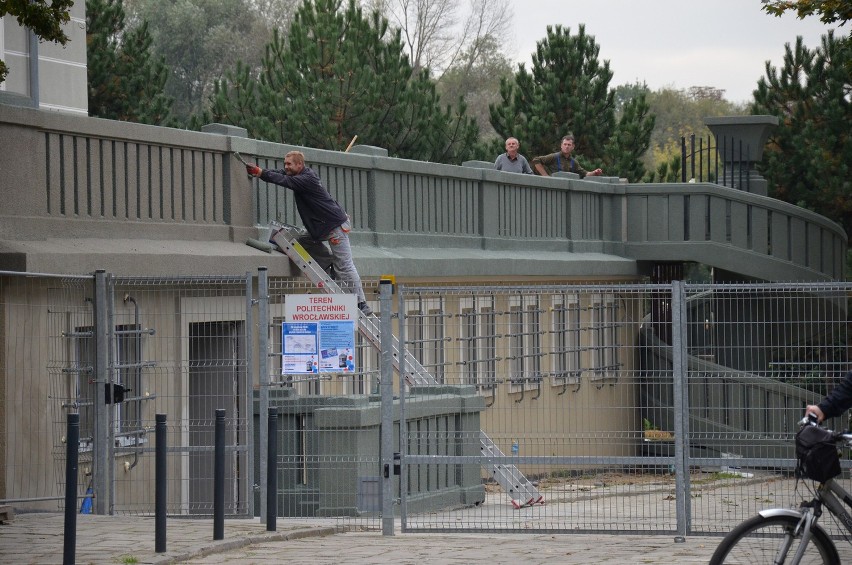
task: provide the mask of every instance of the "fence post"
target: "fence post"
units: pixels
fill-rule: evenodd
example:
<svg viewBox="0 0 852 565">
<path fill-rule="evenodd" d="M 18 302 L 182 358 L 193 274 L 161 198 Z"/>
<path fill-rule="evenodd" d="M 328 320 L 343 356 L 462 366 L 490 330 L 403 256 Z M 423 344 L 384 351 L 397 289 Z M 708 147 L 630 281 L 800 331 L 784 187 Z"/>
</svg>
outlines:
<svg viewBox="0 0 852 565">
<path fill-rule="evenodd" d="M 695 143 L 695 134 L 691 134 L 690 139 L 690 147 L 691 161 L 690 168 L 691 166 L 690 173 L 690 178 L 694 180 L 696 176 L 695 173 L 695 162 L 696 158 Z"/>
<path fill-rule="evenodd" d="M 258 381 L 259 389 L 259 462 L 260 508 L 259 512 L 261 523 L 265 523 L 267 512 L 266 508 L 268 496 L 265 490 L 268 486 L 267 470 L 268 466 L 268 435 L 269 424 L 268 420 L 269 406 L 269 373 L 268 369 L 269 351 L 269 309 L 268 272 L 266 267 L 258 267 L 258 274 L 258 350 L 259 354 L 258 365 L 259 377 Z"/>
<path fill-rule="evenodd" d="M 167 445 L 166 414 L 155 414 L 155 421 L 155 546 L 155 553 L 162 553 L 166 551 L 167 480 Z"/>
<path fill-rule="evenodd" d="M 398 394 L 399 398 L 399 442 L 400 464 L 399 482 L 400 514 L 401 531 L 406 532 L 407 514 L 407 499 L 406 495 L 408 486 L 407 473 L 404 467 L 408 463 L 404 460 L 408 452 L 408 439 L 406 405 L 406 383 L 405 376 L 409 371 L 406 355 L 406 336 L 405 327 L 406 323 L 405 312 L 405 296 L 403 284 L 397 287 L 398 297 L 398 316 L 399 338 L 398 342 L 399 368 Z"/>
<path fill-rule="evenodd" d="M 256 480 L 254 466 L 255 457 L 254 428 L 254 400 L 253 396 L 254 382 L 253 338 L 254 334 L 253 319 L 253 278 L 250 272 L 246 272 L 246 280 L 245 285 L 246 303 L 245 342 L 247 344 L 245 353 L 246 365 L 244 392 L 245 431 L 246 459 L 246 481 L 244 491 L 247 507 L 246 511 L 249 517 L 254 517 L 255 506 L 254 495 L 256 488 Z"/>
<path fill-rule="evenodd" d="M 686 300 L 683 281 L 674 280 L 672 284 L 672 298 L 671 302 L 672 330 L 671 334 L 673 391 L 675 467 L 676 479 L 676 513 L 677 531 L 676 542 L 682 542 L 690 529 L 689 477 L 689 444 L 687 436 L 689 432 L 688 373 L 686 349 L 687 327 Z"/>
<path fill-rule="evenodd" d="M 108 466 L 110 462 L 109 429 L 109 421 L 110 405 L 106 405 L 106 388 L 110 382 L 108 371 L 108 338 L 107 273 L 103 270 L 96 270 L 94 280 L 93 313 L 93 334 L 95 350 L 94 375 L 95 388 L 94 403 L 94 414 L 93 477 L 92 481 L 94 501 L 93 509 L 96 514 L 105 515 L 109 507 Z"/>
<path fill-rule="evenodd" d="M 64 527 L 63 560 L 63 565 L 74 565 L 75 561 L 76 545 L 77 503 L 77 489 L 79 446 L 79 413 L 68 414 L 67 422 L 66 443 L 67 456 L 66 463 L 66 473 Z"/>
<path fill-rule="evenodd" d="M 393 348 L 392 308 L 391 299 L 393 289 L 391 280 L 382 279 L 379 284 L 381 344 L 380 369 L 381 414 L 380 449 L 382 472 L 382 531 L 384 536 L 394 536 L 394 508 L 393 485 L 394 481 L 393 466 L 394 462 L 393 417 Z"/>
<path fill-rule="evenodd" d="M 215 409 L 215 416 L 214 441 L 214 529 L 213 540 L 224 540 L 224 520 L 225 458 L 225 409 Z"/>
<path fill-rule="evenodd" d="M 276 531 L 277 511 L 277 433 L 278 415 L 277 408 L 273 408 L 268 410 L 268 428 L 267 465 L 266 474 L 267 478 L 266 493 L 266 521 L 267 531 Z"/>
</svg>

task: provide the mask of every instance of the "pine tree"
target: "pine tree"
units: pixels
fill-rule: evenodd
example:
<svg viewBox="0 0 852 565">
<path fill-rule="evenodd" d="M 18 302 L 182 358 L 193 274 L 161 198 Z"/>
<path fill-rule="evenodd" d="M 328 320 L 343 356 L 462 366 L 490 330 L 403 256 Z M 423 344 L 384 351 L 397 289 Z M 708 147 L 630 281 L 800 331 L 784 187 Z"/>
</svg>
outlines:
<svg viewBox="0 0 852 565">
<path fill-rule="evenodd" d="M 608 61 L 598 62 L 599 48 L 592 36 L 586 35 L 584 26 L 580 25 L 576 35 L 558 25 L 554 27 L 548 26 L 546 38 L 539 42 L 533 56 L 531 73 L 522 64 L 512 81 L 501 81 L 501 104 L 490 105 L 492 125 L 501 137 L 518 136 L 529 157 L 557 151 L 563 135 L 574 133 L 579 161 L 585 166 L 595 167 L 602 163 L 607 170 L 613 165 L 624 166 L 637 160 L 646 149 L 653 123 L 648 127 L 649 114 L 639 102 L 627 118 L 617 123 L 615 116 L 615 91 L 608 88 L 613 75 Z M 628 171 L 606 170 L 607 174 L 626 176 L 632 181 L 638 181 L 641 177 L 632 177 L 635 166 L 631 164 Z M 618 151 L 618 155 L 607 155 L 609 149 Z"/>
<path fill-rule="evenodd" d="M 650 140 L 655 124 L 655 116 L 649 115 L 650 109 L 645 93 L 641 93 L 625 103 L 615 133 L 610 139 L 606 147 L 607 167 L 632 182 L 639 182 L 645 175 L 645 167 L 640 157 L 650 147 Z"/>
<path fill-rule="evenodd" d="M 354 135 L 358 135 L 359 142 L 386 148 L 392 156 L 431 161 L 457 163 L 468 158 L 477 137 L 476 125 L 464 112 L 464 108 L 443 108 L 426 70 L 414 73 L 404 53 L 399 32 L 389 33 L 388 22 L 375 13 L 366 18 L 354 0 L 349 0 L 344 9 L 340 0 L 305 1 L 296 14 L 286 41 L 277 32 L 267 47 L 260 79 L 242 65 L 217 85 L 208 119 L 244 127 L 256 138 L 326 149 L 343 149 Z"/>
<path fill-rule="evenodd" d="M 264 19 L 268 14 L 273 17 L 280 10 L 271 7 L 269 2 L 256 2 L 252 0 L 127 0 L 129 15 L 134 23 L 140 20 L 148 21 L 153 43 L 153 52 L 164 58 L 169 74 L 164 92 L 174 99 L 171 113 L 183 122 L 207 108 L 207 101 L 213 92 L 215 81 L 221 79 L 229 69 L 234 69 L 238 61 L 255 69 L 259 68 L 264 46 L 269 40 L 269 21 Z"/>
<path fill-rule="evenodd" d="M 752 109 L 753 114 L 770 114 L 779 117 L 779 126 L 771 134 L 759 169 L 769 183 L 771 196 L 808 208 L 841 224 L 847 233 L 852 233 L 852 139 L 849 132 L 852 121 L 852 104 L 848 96 L 852 83 L 848 70 L 852 54 L 852 43 L 846 38 L 838 39 L 830 32 L 821 40 L 821 46 L 813 50 L 807 49 L 800 36 L 793 47 L 785 45 L 784 67 L 779 70 L 767 63 L 765 76 L 759 80 Z"/>
<path fill-rule="evenodd" d="M 151 39 L 146 22 L 126 33 L 125 28 L 125 14 L 121 0 L 87 0 L 87 63 L 89 94 L 89 114 L 96 117 L 150 124 L 163 125 L 168 123 L 172 100 L 163 93 L 168 74 L 163 60 L 155 58 L 151 53 Z"/>
</svg>

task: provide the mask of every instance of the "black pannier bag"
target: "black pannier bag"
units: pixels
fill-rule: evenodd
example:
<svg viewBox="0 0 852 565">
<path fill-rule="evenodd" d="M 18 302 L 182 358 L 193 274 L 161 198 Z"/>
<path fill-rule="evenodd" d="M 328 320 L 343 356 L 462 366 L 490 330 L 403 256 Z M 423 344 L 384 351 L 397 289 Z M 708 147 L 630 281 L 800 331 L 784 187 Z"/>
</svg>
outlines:
<svg viewBox="0 0 852 565">
<path fill-rule="evenodd" d="M 835 433 L 820 427 L 811 425 L 804 425 L 796 435 L 795 440 L 797 461 L 796 476 L 802 478 L 806 478 L 821 482 L 825 482 L 841 473 L 840 461 L 837 447 L 834 439 Z"/>
</svg>

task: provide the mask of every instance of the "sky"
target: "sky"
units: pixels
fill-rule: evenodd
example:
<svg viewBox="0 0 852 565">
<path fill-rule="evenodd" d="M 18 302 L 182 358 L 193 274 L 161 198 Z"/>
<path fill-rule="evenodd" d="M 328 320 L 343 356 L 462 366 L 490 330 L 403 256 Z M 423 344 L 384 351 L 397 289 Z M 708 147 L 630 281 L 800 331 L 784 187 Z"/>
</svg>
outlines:
<svg viewBox="0 0 852 565">
<path fill-rule="evenodd" d="M 724 97 L 733 102 L 750 101 L 758 80 L 765 75 L 765 63 L 768 59 L 776 67 L 782 66 L 785 43 L 793 44 L 799 34 L 810 49 L 820 46 L 820 37 L 836 25 L 822 25 L 817 15 L 799 20 L 792 14 L 776 17 L 763 12 L 761 0 L 524 0 L 510 0 L 514 14 L 511 25 L 514 35 L 506 52 L 514 51 L 514 61 L 524 62 L 529 71 L 537 42 L 546 37 L 546 26 L 559 24 L 576 34 L 579 24 L 585 24 L 586 34 L 593 35 L 600 49 L 599 60 L 609 60 L 614 75 L 609 87 L 644 81 L 652 91 L 667 87 L 684 89 L 694 86 L 709 86 L 725 90 Z M 849 33 L 845 26 L 839 33 Z"/>
</svg>

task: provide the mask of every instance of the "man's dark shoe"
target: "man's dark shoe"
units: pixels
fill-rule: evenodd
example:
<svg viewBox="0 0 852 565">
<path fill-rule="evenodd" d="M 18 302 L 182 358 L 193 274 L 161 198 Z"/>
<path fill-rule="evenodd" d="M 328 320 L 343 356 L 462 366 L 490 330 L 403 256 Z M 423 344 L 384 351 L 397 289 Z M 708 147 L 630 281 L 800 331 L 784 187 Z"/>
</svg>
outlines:
<svg viewBox="0 0 852 565">
<path fill-rule="evenodd" d="M 360 310 L 364 315 L 369 316 L 373 314 L 373 310 L 370 307 L 366 302 L 359 302 L 358 305 L 359 310 Z"/>
</svg>

